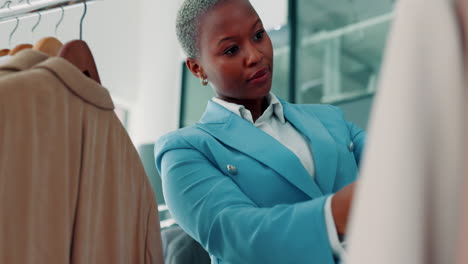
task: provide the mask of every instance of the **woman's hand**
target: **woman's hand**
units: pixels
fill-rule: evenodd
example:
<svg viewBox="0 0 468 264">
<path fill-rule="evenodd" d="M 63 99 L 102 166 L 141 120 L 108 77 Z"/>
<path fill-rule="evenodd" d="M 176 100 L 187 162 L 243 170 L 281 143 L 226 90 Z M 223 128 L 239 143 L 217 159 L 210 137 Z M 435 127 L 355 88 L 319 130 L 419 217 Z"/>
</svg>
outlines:
<svg viewBox="0 0 468 264">
<path fill-rule="evenodd" d="M 346 232 L 347 223 L 353 196 L 356 182 L 353 182 L 342 189 L 335 194 L 332 199 L 331 204 L 332 213 L 335 223 L 336 229 L 339 235 L 344 235 Z"/>
</svg>

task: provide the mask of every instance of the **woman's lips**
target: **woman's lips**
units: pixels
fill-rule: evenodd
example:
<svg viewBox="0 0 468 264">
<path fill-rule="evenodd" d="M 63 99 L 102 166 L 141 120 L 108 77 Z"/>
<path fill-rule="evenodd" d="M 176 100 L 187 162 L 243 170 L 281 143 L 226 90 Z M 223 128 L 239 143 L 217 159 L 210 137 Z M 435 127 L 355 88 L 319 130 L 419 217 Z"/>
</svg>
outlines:
<svg viewBox="0 0 468 264">
<path fill-rule="evenodd" d="M 270 75 L 270 71 L 266 68 L 263 68 L 255 73 L 248 81 L 249 83 L 256 84 L 261 84 L 267 81 Z"/>
</svg>

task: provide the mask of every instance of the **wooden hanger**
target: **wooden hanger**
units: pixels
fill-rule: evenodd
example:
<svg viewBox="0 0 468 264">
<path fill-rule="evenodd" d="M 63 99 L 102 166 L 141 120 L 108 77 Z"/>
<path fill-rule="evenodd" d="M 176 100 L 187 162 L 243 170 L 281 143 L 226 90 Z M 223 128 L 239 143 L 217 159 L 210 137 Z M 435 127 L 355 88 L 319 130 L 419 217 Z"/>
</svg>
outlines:
<svg viewBox="0 0 468 264">
<path fill-rule="evenodd" d="M 50 56 L 57 56 L 63 46 L 62 42 L 60 42 L 57 38 L 53 37 L 46 37 L 41 39 L 32 47 L 34 51 L 35 50 L 40 51 L 49 55 Z"/>
<path fill-rule="evenodd" d="M 46 37 L 41 39 L 34 45 L 33 49 L 36 50 L 40 51 L 49 55 L 50 56 L 57 56 L 59 53 L 63 45 L 56 37 Z M 63 7 L 64 6 L 60 6 L 62 12 L 60 18 L 55 27 L 55 36 L 57 36 L 57 32 L 59 27 L 63 20 L 65 15 L 65 11 Z"/>
<path fill-rule="evenodd" d="M 86 75 L 101 85 L 100 77 L 99 76 L 94 58 L 90 49 L 86 42 L 82 40 L 83 26 L 83 22 L 87 12 L 87 7 L 86 0 L 82 3 L 84 3 L 84 12 L 81 18 L 80 23 L 80 40 L 74 40 L 67 43 L 63 45 L 58 55 L 60 57 L 64 58 L 70 62 Z"/>
<path fill-rule="evenodd" d="M 11 50 L 9 48 L 5 48 L 0 50 L 0 57 L 8 56 Z M 9 43 L 11 47 L 11 39 L 13 34 L 16 30 L 18 26 L 19 22 L 19 19 L 17 18 L 16 17 L 17 23 L 15 27 L 11 33 L 9 39 Z M 10 9 L 11 1 L 5 1 L 1 7 L 0 8 L 1 9 L 5 8 L 6 6 L 9 10 Z"/>
<path fill-rule="evenodd" d="M 64 58 L 70 62 L 86 75 L 98 83 L 101 84 L 100 78 L 97 69 L 94 58 L 90 49 L 86 42 L 79 40 L 75 40 L 64 44 L 59 53 L 58 56 Z"/>
<path fill-rule="evenodd" d="M 8 55 L 13 56 L 19 52 L 20 51 L 26 49 L 32 49 L 33 47 L 33 45 L 31 44 L 20 44 L 16 46 L 16 47 L 9 51 Z"/>
<path fill-rule="evenodd" d="M 9 36 L 9 46 L 11 47 L 12 38 L 17 29 L 19 25 L 19 19 L 20 18 L 16 17 L 16 24 Z M 11 54 L 14 49 L 5 48 L 0 50 L 0 57 L 6 56 Z M 9 5 L 12 2 L 8 0 L 2 8 L 7 4 Z M 15 51 L 15 55 L 16 54 L 18 51 Z"/>
<path fill-rule="evenodd" d="M 0 52 L 0 57 L 3 57 L 9 55 L 10 49 L 1 49 Z"/>
</svg>

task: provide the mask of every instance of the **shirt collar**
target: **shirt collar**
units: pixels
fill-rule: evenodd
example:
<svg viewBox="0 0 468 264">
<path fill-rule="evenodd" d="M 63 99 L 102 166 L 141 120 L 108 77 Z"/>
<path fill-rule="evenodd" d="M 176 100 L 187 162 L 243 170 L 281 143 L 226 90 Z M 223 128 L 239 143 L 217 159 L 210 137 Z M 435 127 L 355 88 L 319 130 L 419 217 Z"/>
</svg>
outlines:
<svg viewBox="0 0 468 264">
<path fill-rule="evenodd" d="M 284 113 L 283 111 L 283 107 L 281 103 L 275 95 L 271 91 L 267 96 L 267 100 L 268 104 L 267 108 L 257 120 L 256 122 L 262 122 L 262 120 L 269 119 L 273 117 L 273 115 L 277 117 L 281 123 L 285 123 Z M 250 111 L 242 105 L 229 102 L 223 100 L 213 96 L 212 100 L 225 108 L 230 111 L 253 124 L 253 119 Z"/>
</svg>

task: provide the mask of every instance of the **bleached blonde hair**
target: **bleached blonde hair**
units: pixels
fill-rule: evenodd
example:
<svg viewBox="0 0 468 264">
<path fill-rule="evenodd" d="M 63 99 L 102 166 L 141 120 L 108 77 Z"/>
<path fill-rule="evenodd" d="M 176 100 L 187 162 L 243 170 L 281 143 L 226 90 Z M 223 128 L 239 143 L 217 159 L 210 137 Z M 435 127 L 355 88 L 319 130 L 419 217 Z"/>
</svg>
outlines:
<svg viewBox="0 0 468 264">
<path fill-rule="evenodd" d="M 199 40 L 200 30 L 200 18 L 210 10 L 221 2 L 225 1 L 227 0 L 184 0 L 181 6 L 178 11 L 177 15 L 176 26 L 176 31 L 177 37 L 186 55 L 191 58 L 197 58 L 200 54 Z"/>
</svg>

